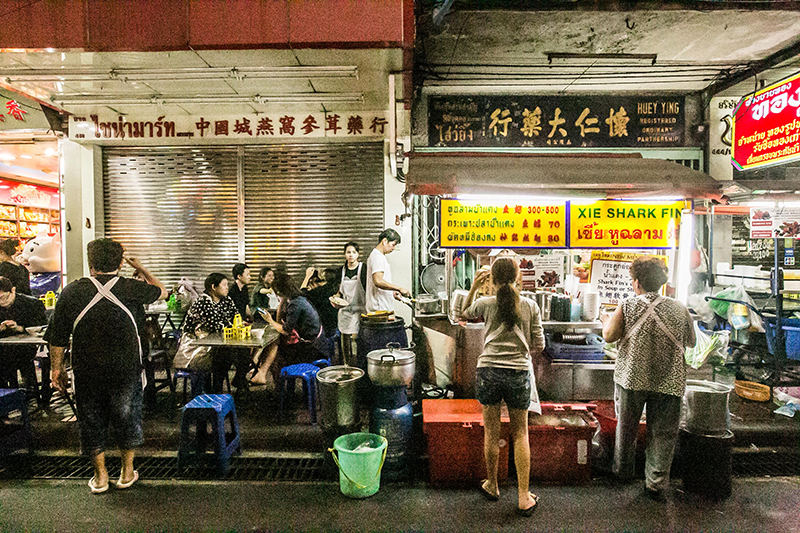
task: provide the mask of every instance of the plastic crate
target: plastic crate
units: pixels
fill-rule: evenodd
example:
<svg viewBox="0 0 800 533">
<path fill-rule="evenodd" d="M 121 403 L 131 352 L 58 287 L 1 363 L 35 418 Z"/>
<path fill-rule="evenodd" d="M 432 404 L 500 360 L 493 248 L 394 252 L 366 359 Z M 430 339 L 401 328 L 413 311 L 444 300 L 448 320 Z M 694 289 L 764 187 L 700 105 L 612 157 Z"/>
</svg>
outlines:
<svg viewBox="0 0 800 533">
<path fill-rule="evenodd" d="M 542 415 L 529 414 L 529 436 L 531 451 L 531 460 L 530 479 L 537 481 L 544 481 L 565 484 L 588 484 L 591 480 L 592 439 L 598 428 L 598 423 L 589 409 L 593 407 L 585 404 L 542 404 Z"/>
<path fill-rule="evenodd" d="M 476 399 L 424 399 L 422 403 L 423 417 L 423 430 L 427 443 L 429 482 L 434 485 L 457 484 L 473 484 L 486 477 L 484 454 L 484 431 L 481 405 Z M 508 478 L 509 455 L 509 417 L 504 413 L 501 417 L 501 425 L 498 470 L 498 480 L 503 481 Z"/>
<path fill-rule="evenodd" d="M 782 327 L 784 331 L 786 355 L 788 359 L 800 360 L 800 319 L 794 318 L 786 318 L 781 321 Z M 775 355 L 775 344 L 776 322 L 774 318 L 767 318 L 764 325 L 769 352 Z"/>
<path fill-rule="evenodd" d="M 551 359 L 595 361 L 604 359 L 605 353 L 604 354 L 605 341 L 597 334 L 590 333 L 586 335 L 586 344 L 572 344 L 553 341 L 551 334 L 546 335 L 547 342 L 545 348 L 545 352 Z"/>
</svg>

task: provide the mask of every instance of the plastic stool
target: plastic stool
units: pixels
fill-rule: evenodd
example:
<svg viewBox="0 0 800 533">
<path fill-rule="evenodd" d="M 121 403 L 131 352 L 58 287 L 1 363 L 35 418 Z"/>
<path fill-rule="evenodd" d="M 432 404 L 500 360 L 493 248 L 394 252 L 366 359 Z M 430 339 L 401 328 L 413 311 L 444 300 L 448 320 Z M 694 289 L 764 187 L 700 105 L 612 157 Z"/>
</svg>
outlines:
<svg viewBox="0 0 800 533">
<path fill-rule="evenodd" d="M 311 364 L 319 368 L 320 369 L 325 368 L 332 365 L 330 359 L 319 359 L 314 361 Z"/>
<path fill-rule="evenodd" d="M 207 372 L 201 371 L 196 371 L 188 369 L 181 369 L 175 368 L 173 374 L 173 383 L 172 390 L 177 392 L 177 380 L 183 378 L 182 404 L 186 404 L 187 382 L 187 378 L 190 382 L 191 386 L 191 399 L 193 399 L 204 392 Z"/>
<path fill-rule="evenodd" d="M 316 413 L 315 409 L 316 389 L 316 375 L 320 368 L 310 363 L 301 363 L 282 367 L 279 378 L 280 400 L 279 418 L 283 418 L 285 400 L 287 393 L 287 383 L 289 386 L 289 393 L 294 392 L 295 379 L 299 378 L 303 380 L 303 389 L 306 397 L 311 423 L 316 425 Z"/>
<path fill-rule="evenodd" d="M 240 439 L 240 434 L 233 397 L 229 394 L 218 394 L 210 395 L 204 394 L 196 397 L 184 406 L 182 413 L 180 444 L 178 454 L 178 470 L 182 469 L 189 458 L 197 458 L 205 455 L 208 438 L 208 424 L 211 423 L 211 436 L 213 440 L 214 456 L 216 460 L 218 469 L 221 475 L 226 475 L 230 467 L 230 458 L 234 453 L 241 454 Z M 226 417 L 230 422 L 230 432 L 226 432 L 225 427 Z M 191 433 L 191 425 L 196 424 L 196 431 L 194 437 Z"/>
<path fill-rule="evenodd" d="M 3 420 L 7 418 L 12 411 L 19 410 L 21 414 L 21 423 L 12 423 L 7 425 L 6 429 L 11 431 L 4 430 L 0 439 L 0 456 L 8 455 L 18 450 L 25 449 L 29 452 L 32 452 L 32 447 L 31 428 L 26 403 L 26 395 L 24 389 L 0 389 L 0 425 L 6 425 Z"/>
</svg>

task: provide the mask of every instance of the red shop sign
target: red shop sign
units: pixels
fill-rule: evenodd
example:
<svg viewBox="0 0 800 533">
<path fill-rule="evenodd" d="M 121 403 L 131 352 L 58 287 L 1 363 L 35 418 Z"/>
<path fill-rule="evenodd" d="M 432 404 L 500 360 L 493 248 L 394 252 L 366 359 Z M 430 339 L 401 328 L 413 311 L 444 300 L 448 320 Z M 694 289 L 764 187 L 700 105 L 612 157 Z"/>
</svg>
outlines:
<svg viewBox="0 0 800 533">
<path fill-rule="evenodd" d="M 733 140 L 732 163 L 737 169 L 742 170 L 783 163 L 800 159 L 800 73 L 742 98 L 733 113 Z"/>
<path fill-rule="evenodd" d="M 58 189 L 37 185 L 28 184 L 5 180 L 0 179 L 0 204 L 14 204 L 18 205 L 51 209 L 55 210 L 59 208 L 59 194 Z"/>
</svg>

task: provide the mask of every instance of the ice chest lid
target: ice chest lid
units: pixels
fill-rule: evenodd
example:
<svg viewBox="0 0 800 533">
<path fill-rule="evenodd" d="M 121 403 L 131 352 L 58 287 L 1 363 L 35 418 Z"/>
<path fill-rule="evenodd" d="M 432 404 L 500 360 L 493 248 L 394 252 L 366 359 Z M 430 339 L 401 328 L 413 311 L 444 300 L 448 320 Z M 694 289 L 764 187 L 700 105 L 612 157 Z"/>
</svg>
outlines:
<svg viewBox="0 0 800 533">
<path fill-rule="evenodd" d="M 422 403 L 424 424 L 437 423 L 469 423 L 483 425 L 482 408 L 477 399 L 423 399 Z M 506 407 L 504 404 L 501 413 L 501 422 L 505 423 L 510 421 Z"/>
</svg>

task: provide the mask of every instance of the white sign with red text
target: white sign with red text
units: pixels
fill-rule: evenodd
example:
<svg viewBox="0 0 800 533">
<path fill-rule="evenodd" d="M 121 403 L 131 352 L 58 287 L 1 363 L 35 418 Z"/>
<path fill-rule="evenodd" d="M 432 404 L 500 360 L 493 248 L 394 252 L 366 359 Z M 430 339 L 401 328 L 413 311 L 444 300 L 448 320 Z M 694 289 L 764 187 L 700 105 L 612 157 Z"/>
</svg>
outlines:
<svg viewBox="0 0 800 533">
<path fill-rule="evenodd" d="M 751 207 L 750 212 L 750 239 L 764 239 L 777 237 L 788 238 L 800 238 L 800 208 L 780 207 Z"/>
<path fill-rule="evenodd" d="M 188 143 L 194 144 L 227 142 L 232 143 L 266 143 L 276 140 L 283 142 L 292 139 L 302 140 L 307 138 L 344 140 L 373 138 L 378 140 L 388 136 L 388 120 L 384 111 L 373 112 L 347 111 L 348 112 L 304 113 L 299 112 L 247 114 L 233 116 L 151 115 L 133 117 L 129 115 L 99 114 L 74 115 L 69 117 L 69 139 L 78 142 L 89 142 L 135 144 L 165 144 Z"/>
</svg>

